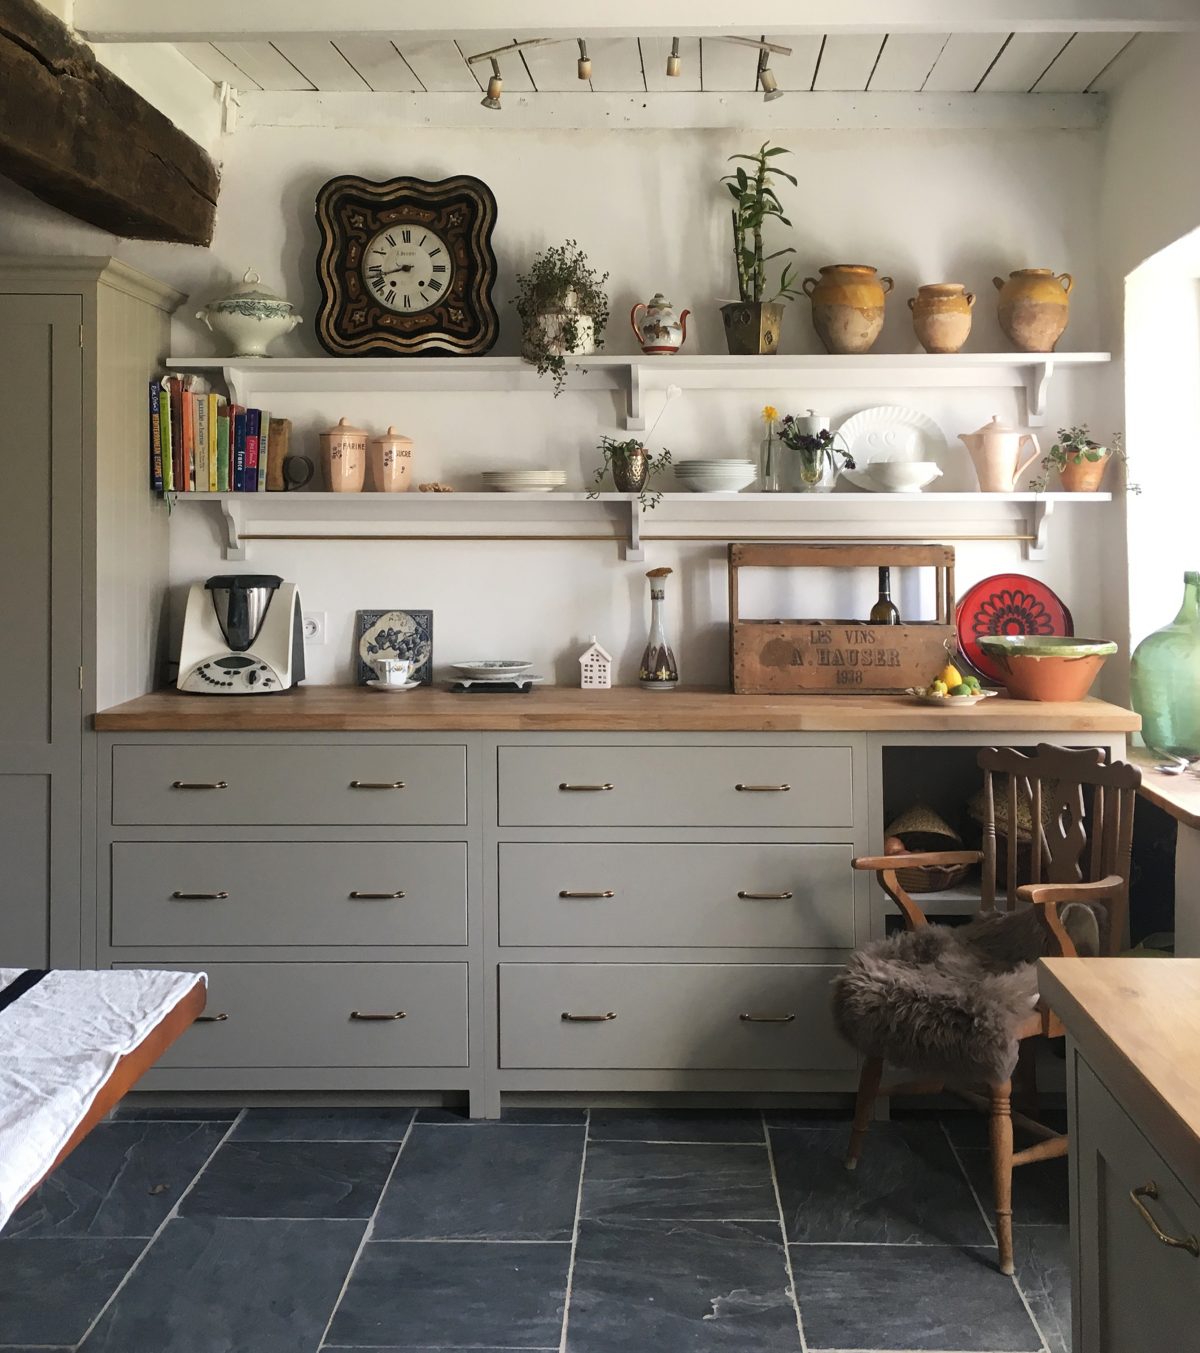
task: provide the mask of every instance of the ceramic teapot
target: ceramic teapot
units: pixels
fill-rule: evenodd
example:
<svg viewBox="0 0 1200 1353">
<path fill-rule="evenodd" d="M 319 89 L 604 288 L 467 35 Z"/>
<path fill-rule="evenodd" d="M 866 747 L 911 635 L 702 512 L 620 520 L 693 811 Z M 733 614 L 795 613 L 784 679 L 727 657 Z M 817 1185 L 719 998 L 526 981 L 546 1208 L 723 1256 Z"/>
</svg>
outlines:
<svg viewBox="0 0 1200 1353">
<path fill-rule="evenodd" d="M 263 286 L 258 273 L 249 268 L 240 284 L 223 297 L 209 303 L 196 313 L 196 318 L 233 348 L 229 355 L 236 357 L 266 357 L 266 347 L 276 339 L 292 331 L 303 320 L 290 303 Z"/>
<path fill-rule="evenodd" d="M 959 438 L 966 446 L 972 458 L 981 490 L 986 492 L 1013 493 L 1021 475 L 1041 454 L 1036 435 L 1025 429 L 1010 427 L 1003 424 L 994 414 L 990 422 L 971 433 L 959 434 Z M 1027 440 L 1032 443 L 1033 450 L 1025 461 L 1020 460 L 1022 445 Z"/>
<path fill-rule="evenodd" d="M 631 325 L 643 352 L 648 355 L 671 354 L 678 352 L 686 338 L 686 320 L 691 311 L 686 309 L 677 316 L 673 306 L 659 291 L 647 302 L 640 302 L 633 307 L 630 314 Z"/>
</svg>

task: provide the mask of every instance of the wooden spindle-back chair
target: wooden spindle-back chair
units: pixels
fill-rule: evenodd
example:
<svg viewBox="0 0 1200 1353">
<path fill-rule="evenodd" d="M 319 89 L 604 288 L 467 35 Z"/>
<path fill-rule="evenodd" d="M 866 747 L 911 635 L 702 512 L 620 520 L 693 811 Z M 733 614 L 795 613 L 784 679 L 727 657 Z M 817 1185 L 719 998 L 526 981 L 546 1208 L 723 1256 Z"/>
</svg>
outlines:
<svg viewBox="0 0 1200 1353">
<path fill-rule="evenodd" d="M 1067 749 L 1040 743 L 1032 755 L 1012 749 L 985 749 L 977 759 L 984 776 L 985 812 L 981 851 L 921 852 L 855 859 L 854 868 L 876 871 L 883 890 L 897 903 L 909 931 L 929 923 L 924 911 L 899 883 L 899 869 L 971 863 L 981 865 L 981 907 L 984 912 L 1033 905 L 1048 933 L 1047 951 L 1072 958 L 1078 953 L 1058 908 L 1083 902 L 1096 914 L 1100 954 L 1115 955 L 1126 944 L 1134 803 L 1141 776 L 1137 767 L 1121 762 L 1106 764 L 1102 749 Z M 986 1096 L 953 1086 L 953 1092 L 989 1112 L 999 1260 L 1003 1273 L 1013 1272 L 1011 1191 L 1013 1167 L 1067 1154 L 1068 1138 L 1023 1113 L 1012 1112 L 1012 1080 L 989 1085 Z M 948 1087 L 939 1079 L 881 1088 L 883 1059 L 867 1057 L 862 1069 L 847 1163 L 850 1169 L 857 1164 L 877 1096 L 939 1092 Z M 1041 1001 L 1016 1035 L 1021 1040 L 1062 1036 L 1065 1030 L 1053 1012 Z M 997 803 L 1004 803 L 1004 877 L 1002 891 L 998 891 Z M 1038 1139 L 1034 1145 L 1013 1153 L 1013 1121 Z M 1022 832 L 1020 807 L 1028 807 L 1029 831 Z"/>
</svg>

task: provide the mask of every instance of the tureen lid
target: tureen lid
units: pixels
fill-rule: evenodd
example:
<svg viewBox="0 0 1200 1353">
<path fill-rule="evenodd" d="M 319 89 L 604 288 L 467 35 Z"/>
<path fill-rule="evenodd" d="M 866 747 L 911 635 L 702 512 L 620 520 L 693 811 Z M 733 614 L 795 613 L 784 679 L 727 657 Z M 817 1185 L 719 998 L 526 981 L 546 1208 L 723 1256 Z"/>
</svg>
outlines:
<svg viewBox="0 0 1200 1353">
<path fill-rule="evenodd" d="M 246 270 L 241 283 L 231 289 L 213 304 L 219 304 L 224 301 L 239 300 L 258 301 L 277 305 L 290 306 L 289 302 L 263 285 L 260 276 L 256 270 L 252 268 Z"/>
</svg>

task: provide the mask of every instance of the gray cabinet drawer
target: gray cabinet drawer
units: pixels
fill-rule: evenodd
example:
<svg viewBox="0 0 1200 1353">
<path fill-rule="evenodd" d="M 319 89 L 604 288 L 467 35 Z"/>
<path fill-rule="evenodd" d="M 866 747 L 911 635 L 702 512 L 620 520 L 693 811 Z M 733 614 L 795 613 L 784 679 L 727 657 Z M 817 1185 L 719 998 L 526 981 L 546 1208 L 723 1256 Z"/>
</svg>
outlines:
<svg viewBox="0 0 1200 1353">
<path fill-rule="evenodd" d="M 1071 1227 L 1080 1244 L 1080 1290 L 1075 1294 L 1080 1316 L 1080 1353 L 1122 1353 L 1126 1350 L 1161 1350 L 1194 1347 L 1183 1331 L 1194 1329 L 1200 1304 L 1200 1259 L 1186 1249 L 1170 1246 L 1156 1236 L 1154 1226 L 1170 1237 L 1200 1241 L 1200 1205 L 1086 1063 L 1077 1060 L 1078 1111 L 1072 1148 L 1074 1167 L 1079 1173 L 1079 1213 Z"/>
<path fill-rule="evenodd" d="M 793 747 L 739 746 L 673 747 L 567 745 L 563 746 L 508 746 L 499 748 L 499 798 L 501 826 L 559 826 L 802 827 L 847 826 L 853 823 L 852 750 L 847 746 Z"/>
<path fill-rule="evenodd" d="M 157 965 L 173 971 L 207 971 L 210 982 L 205 1022 L 197 1022 L 166 1053 L 159 1064 L 165 1067 L 454 1067 L 468 1065 L 467 964 L 454 963 L 214 963 Z M 403 1019 L 366 1021 L 351 1018 L 354 1011 L 367 1014 L 406 1014 Z"/>
<path fill-rule="evenodd" d="M 308 842 L 119 842 L 112 845 L 112 943 L 116 945 L 180 946 L 279 945 L 464 945 L 467 941 L 466 843 Z"/>
<path fill-rule="evenodd" d="M 499 850 L 500 942 L 509 946 L 646 946 L 850 948 L 854 942 L 852 847 L 847 844 L 502 843 Z"/>
<path fill-rule="evenodd" d="M 832 1021 L 829 985 L 838 969 L 831 966 L 760 965 L 580 964 L 502 964 L 499 969 L 501 1066 L 508 1068 L 534 1068 L 850 1070 L 857 1064 L 853 1051 L 837 1036 Z M 591 1020 L 568 1020 L 564 1015 L 603 1017 Z"/>
<path fill-rule="evenodd" d="M 113 822 L 118 825 L 461 825 L 466 823 L 466 752 L 462 745 L 378 746 L 357 745 L 288 746 L 240 744 L 118 745 L 113 748 Z"/>
</svg>

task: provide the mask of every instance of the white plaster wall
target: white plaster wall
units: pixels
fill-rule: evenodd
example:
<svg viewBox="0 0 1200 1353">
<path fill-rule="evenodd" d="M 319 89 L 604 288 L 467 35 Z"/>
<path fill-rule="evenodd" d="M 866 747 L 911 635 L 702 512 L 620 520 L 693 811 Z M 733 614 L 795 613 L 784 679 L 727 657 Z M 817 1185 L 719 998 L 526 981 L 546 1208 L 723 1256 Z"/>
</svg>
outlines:
<svg viewBox="0 0 1200 1353">
<path fill-rule="evenodd" d="M 762 140 L 757 132 L 507 132 L 490 124 L 476 132 L 247 129 L 225 142 L 224 182 L 216 235 L 211 252 L 105 240 L 12 191 L 0 196 L 0 249 L 114 252 L 193 293 L 175 325 L 179 353 L 212 353 L 212 341 L 191 317 L 200 303 L 252 265 L 311 316 L 315 306 L 313 196 L 328 176 L 351 171 L 367 175 L 475 173 L 491 184 L 501 208 L 496 238 L 504 328 L 497 352 L 516 352 L 517 334 L 509 299 L 514 269 L 538 246 L 572 235 L 611 276 L 611 351 L 633 351 L 627 309 L 659 287 L 696 311 L 688 349 L 716 353 L 724 346 L 715 299 L 730 294 L 727 199 L 716 183 L 728 155 Z M 914 350 L 906 300 L 920 281 L 963 280 L 979 293 L 974 349 L 1002 350 L 990 278 L 1022 265 L 1054 266 L 1077 275 L 1067 348 L 1100 348 L 1100 254 L 1095 231 L 1101 139 L 1097 132 L 780 133 L 802 187 L 783 190 L 803 271 L 845 260 L 874 262 L 898 282 L 879 350 Z M 662 562 L 677 569 L 671 605 L 685 678 L 715 683 L 725 679 L 724 553 L 715 546 L 657 546 L 648 565 L 623 564 L 614 547 L 600 544 L 284 542 L 254 547 L 248 568 L 276 571 L 301 583 L 307 608 L 328 612 L 329 644 L 309 654 L 315 680 L 350 680 L 352 612 L 361 607 L 421 605 L 434 610 L 438 662 L 498 651 L 529 657 L 564 681 L 574 678 L 573 657 L 593 632 L 617 656 L 626 681 L 640 654 L 646 619 L 644 568 Z M 599 435 L 618 432 L 613 396 L 570 391 L 556 402 L 544 394 L 295 399 L 274 411 L 295 417 L 299 440 L 314 451 L 313 432 L 344 414 L 373 428 L 395 422 L 417 441 L 417 478 L 467 478 L 483 468 L 514 462 L 563 465 L 580 488 L 590 472 Z M 934 416 L 951 438 L 946 487 L 969 482 L 964 451 L 952 438 L 996 413 L 1015 421 L 1020 411 L 1014 392 L 873 390 L 854 394 L 777 386 L 758 392 L 687 394 L 673 403 L 654 440 L 680 455 L 750 454 L 758 436 L 757 412 L 766 399 L 783 409 L 821 408 L 837 418 L 874 403 L 910 403 Z M 1027 566 L 1017 544 L 959 544 L 959 584 L 1012 568 L 1045 577 L 1068 600 L 1081 631 L 1105 631 L 1108 621 L 1099 577 L 1108 508 L 1060 513 L 1049 559 Z M 214 525 L 204 513 L 180 512 L 173 527 L 171 572 L 177 586 L 222 570 Z M 1104 401 L 1104 374 L 1076 373 L 1055 382 L 1049 424 L 1085 417 Z M 834 607 L 870 605 L 870 580 L 860 596 L 809 587 L 798 591 L 791 614 L 829 614 Z M 804 301 L 791 310 L 783 342 L 788 351 L 818 351 Z M 319 353 L 310 331 L 291 338 L 292 352 Z"/>
</svg>

